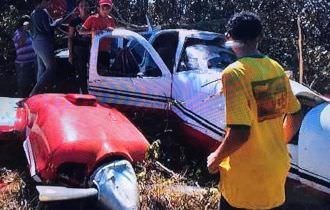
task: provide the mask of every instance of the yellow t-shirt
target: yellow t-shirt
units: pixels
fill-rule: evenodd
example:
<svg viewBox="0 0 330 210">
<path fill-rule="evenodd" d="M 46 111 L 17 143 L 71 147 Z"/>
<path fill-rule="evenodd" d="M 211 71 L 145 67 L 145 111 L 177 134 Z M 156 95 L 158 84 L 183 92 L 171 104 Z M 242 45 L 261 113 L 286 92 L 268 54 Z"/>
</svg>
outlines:
<svg viewBox="0 0 330 210">
<path fill-rule="evenodd" d="M 293 94 L 287 77 L 282 67 L 275 61 L 265 56 L 259 57 L 244 57 L 227 67 L 224 71 L 222 77 L 223 89 L 226 99 L 226 119 L 227 125 L 248 125 L 251 129 L 248 141 L 238 150 L 221 162 L 220 167 L 220 189 L 222 194 L 229 204 L 237 208 L 258 209 L 267 209 L 276 207 L 282 204 L 285 200 L 285 181 L 290 166 L 288 153 L 286 145 L 284 141 L 283 124 L 284 114 L 297 112 L 300 108 L 300 104 Z"/>
</svg>

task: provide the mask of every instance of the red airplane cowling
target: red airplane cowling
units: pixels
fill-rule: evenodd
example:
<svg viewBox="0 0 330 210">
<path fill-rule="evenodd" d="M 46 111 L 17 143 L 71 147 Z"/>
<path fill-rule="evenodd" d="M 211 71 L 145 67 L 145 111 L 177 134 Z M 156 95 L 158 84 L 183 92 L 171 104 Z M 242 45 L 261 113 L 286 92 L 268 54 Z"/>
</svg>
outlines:
<svg viewBox="0 0 330 210">
<path fill-rule="evenodd" d="M 25 103 L 25 108 L 28 114 L 27 141 L 27 150 L 30 167 L 31 175 L 35 174 L 43 181 L 50 182 L 55 181 L 59 172 L 59 168 L 66 164 L 79 164 L 85 166 L 84 175 L 88 177 L 93 170 L 105 161 L 115 157 L 123 158 L 133 162 L 144 160 L 149 144 L 145 138 L 140 132 L 125 116 L 115 109 L 101 104 L 97 102 L 95 97 L 90 95 L 66 94 L 43 94 L 31 97 Z"/>
</svg>

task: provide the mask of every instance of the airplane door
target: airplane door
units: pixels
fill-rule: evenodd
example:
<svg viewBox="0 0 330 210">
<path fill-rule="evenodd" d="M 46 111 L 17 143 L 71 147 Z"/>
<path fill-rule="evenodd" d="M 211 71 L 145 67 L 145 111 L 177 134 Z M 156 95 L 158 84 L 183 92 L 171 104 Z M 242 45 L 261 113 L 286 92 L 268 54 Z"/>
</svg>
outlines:
<svg viewBox="0 0 330 210">
<path fill-rule="evenodd" d="M 111 36 L 113 40 L 111 46 L 111 53 L 105 59 L 100 56 L 99 49 L 96 47 L 97 43 L 93 43 L 90 63 L 89 92 L 97 97 L 103 102 L 114 104 L 155 109 L 166 109 L 170 95 L 171 78 L 165 65 L 157 53 L 145 39 L 136 33 L 122 29 L 118 29 L 107 35 L 105 34 L 97 39 L 92 40 L 100 43 Z"/>
</svg>

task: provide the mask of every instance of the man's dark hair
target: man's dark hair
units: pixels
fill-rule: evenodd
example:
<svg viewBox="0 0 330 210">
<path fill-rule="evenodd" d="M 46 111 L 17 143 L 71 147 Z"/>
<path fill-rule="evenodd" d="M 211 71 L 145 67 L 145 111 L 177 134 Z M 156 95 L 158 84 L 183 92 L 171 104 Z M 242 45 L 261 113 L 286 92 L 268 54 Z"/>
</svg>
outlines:
<svg viewBox="0 0 330 210">
<path fill-rule="evenodd" d="M 239 40 L 243 42 L 250 41 L 248 40 L 253 40 L 262 35 L 262 26 L 260 18 L 255 14 L 253 13 L 244 11 L 236 14 L 230 19 L 227 25 L 227 33 L 235 40 Z"/>
</svg>

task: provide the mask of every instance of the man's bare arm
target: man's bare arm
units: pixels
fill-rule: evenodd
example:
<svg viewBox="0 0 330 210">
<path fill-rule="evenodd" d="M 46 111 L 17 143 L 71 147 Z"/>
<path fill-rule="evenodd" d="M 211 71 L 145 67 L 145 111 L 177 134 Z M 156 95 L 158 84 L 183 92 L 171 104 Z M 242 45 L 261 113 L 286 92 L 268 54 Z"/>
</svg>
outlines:
<svg viewBox="0 0 330 210">
<path fill-rule="evenodd" d="M 77 32 L 81 35 L 91 35 L 92 33 L 92 31 L 91 30 L 87 30 L 87 29 L 83 27 Z"/>
<path fill-rule="evenodd" d="M 228 130 L 224 140 L 220 146 L 212 153 L 208 156 L 207 163 L 208 169 L 210 173 L 217 173 L 219 169 L 219 165 L 221 161 L 225 158 L 229 156 L 239 149 L 248 139 L 250 134 L 250 127 L 248 126 L 233 126 L 228 129 Z"/>
<path fill-rule="evenodd" d="M 299 129 L 301 125 L 302 119 L 302 114 L 300 110 L 299 112 L 292 114 L 287 114 L 284 120 L 283 125 L 285 143 L 289 143 L 290 141 L 297 132 Z"/>
</svg>

